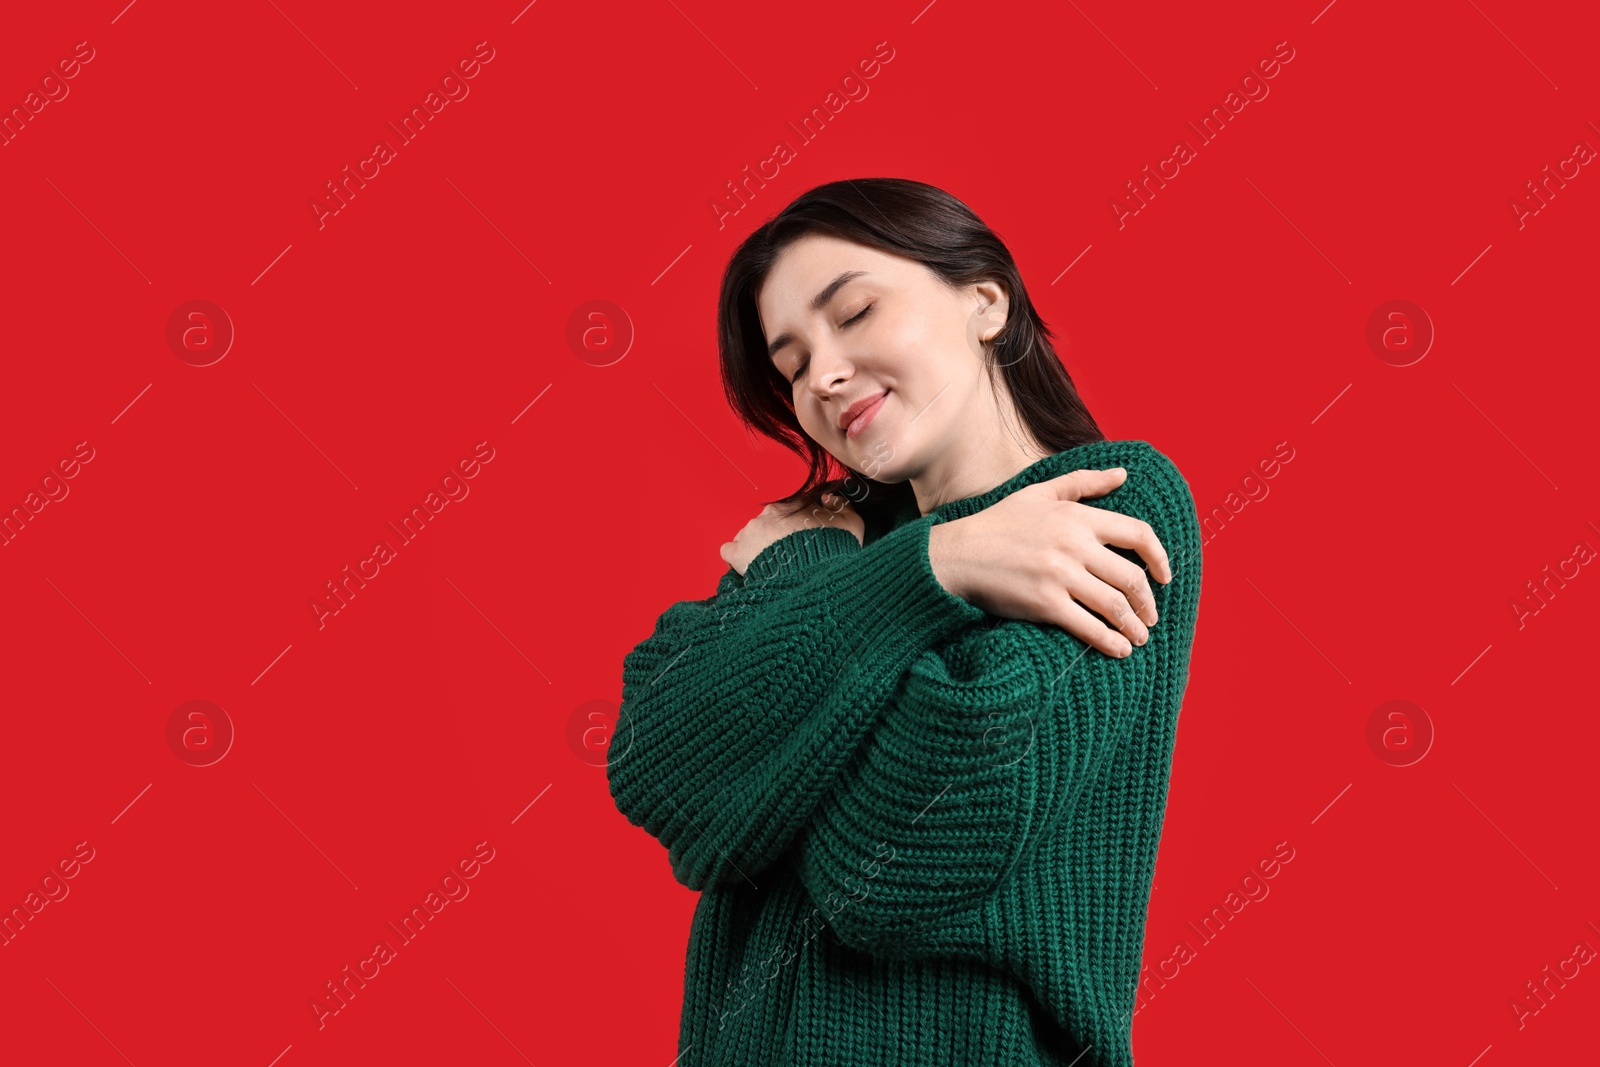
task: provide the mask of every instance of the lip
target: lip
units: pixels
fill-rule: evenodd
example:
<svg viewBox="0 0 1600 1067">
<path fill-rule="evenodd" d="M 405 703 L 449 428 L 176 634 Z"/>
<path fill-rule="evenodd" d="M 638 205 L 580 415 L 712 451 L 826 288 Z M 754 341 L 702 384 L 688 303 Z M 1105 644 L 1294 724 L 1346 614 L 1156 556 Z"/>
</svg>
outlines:
<svg viewBox="0 0 1600 1067">
<path fill-rule="evenodd" d="M 854 438 L 864 431 L 889 393 L 889 390 L 884 390 L 879 393 L 856 401 L 844 412 L 840 419 L 840 427 L 845 430 L 847 438 Z"/>
</svg>

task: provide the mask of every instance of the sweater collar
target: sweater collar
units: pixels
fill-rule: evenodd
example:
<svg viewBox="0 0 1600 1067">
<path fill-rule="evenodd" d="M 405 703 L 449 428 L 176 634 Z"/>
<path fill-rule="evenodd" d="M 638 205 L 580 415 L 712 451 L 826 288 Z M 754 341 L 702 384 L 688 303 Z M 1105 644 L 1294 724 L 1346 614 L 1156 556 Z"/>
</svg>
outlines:
<svg viewBox="0 0 1600 1067">
<path fill-rule="evenodd" d="M 1021 488 L 1079 469 L 1112 467 L 1126 464 L 1127 446 L 1136 442 L 1110 440 L 1101 440 L 1087 443 L 1041 458 L 999 485 L 987 491 L 940 505 L 923 517 L 935 523 L 952 521 L 981 511 Z"/>
</svg>

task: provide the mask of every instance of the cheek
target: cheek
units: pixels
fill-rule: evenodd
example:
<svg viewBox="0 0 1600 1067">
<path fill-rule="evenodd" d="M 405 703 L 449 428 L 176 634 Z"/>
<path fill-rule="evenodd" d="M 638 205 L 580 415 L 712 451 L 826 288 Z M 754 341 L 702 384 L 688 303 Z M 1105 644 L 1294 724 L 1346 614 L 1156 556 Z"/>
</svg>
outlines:
<svg viewBox="0 0 1600 1067">
<path fill-rule="evenodd" d="M 908 391 L 921 391 L 926 383 L 936 378 L 946 378 L 941 369 L 947 366 L 951 358 L 947 350 L 951 340 L 951 329 L 942 321 L 916 314 L 906 314 L 882 323 L 882 330 L 873 336 L 873 368 L 884 380 L 883 384 L 893 387 L 898 386 Z M 933 392 L 944 384 L 942 379 Z"/>
<path fill-rule="evenodd" d="M 801 427 L 812 440 L 821 441 L 826 439 L 826 418 L 815 397 L 801 397 L 796 402 L 796 415 Z"/>
</svg>

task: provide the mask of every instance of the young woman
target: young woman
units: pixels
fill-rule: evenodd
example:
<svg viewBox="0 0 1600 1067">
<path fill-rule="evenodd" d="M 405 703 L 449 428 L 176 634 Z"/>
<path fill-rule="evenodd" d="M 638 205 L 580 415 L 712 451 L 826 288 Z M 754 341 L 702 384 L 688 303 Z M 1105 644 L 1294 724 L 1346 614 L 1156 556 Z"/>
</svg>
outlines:
<svg viewBox="0 0 1600 1067">
<path fill-rule="evenodd" d="M 1131 1032 L 1149 894 L 1198 605 L 1201 537 L 1190 489 L 1171 461 L 1146 442 L 1106 440 L 1078 397 L 1004 243 L 960 201 L 922 182 L 864 179 L 826 184 L 804 194 L 740 245 L 723 276 L 718 329 L 725 389 L 741 419 L 810 462 L 806 484 L 762 512 L 721 549 L 729 568 L 710 599 L 673 604 L 623 662 L 623 701 L 607 774 L 618 809 L 664 844 L 676 879 L 701 893 L 689 935 L 677 1067 L 784 1064 L 1132 1064 Z"/>
</svg>

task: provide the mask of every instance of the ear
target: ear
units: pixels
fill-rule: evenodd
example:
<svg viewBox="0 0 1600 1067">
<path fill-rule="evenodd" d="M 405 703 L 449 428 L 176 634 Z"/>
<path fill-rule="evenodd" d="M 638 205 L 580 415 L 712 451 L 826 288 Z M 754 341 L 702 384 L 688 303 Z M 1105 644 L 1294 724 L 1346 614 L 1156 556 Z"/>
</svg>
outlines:
<svg viewBox="0 0 1600 1067">
<path fill-rule="evenodd" d="M 977 320 L 979 340 L 985 342 L 992 340 L 1006 324 L 1009 316 L 1009 298 L 1004 286 L 997 281 L 986 280 L 974 284 L 971 288 L 976 300 L 975 316 Z"/>
</svg>

